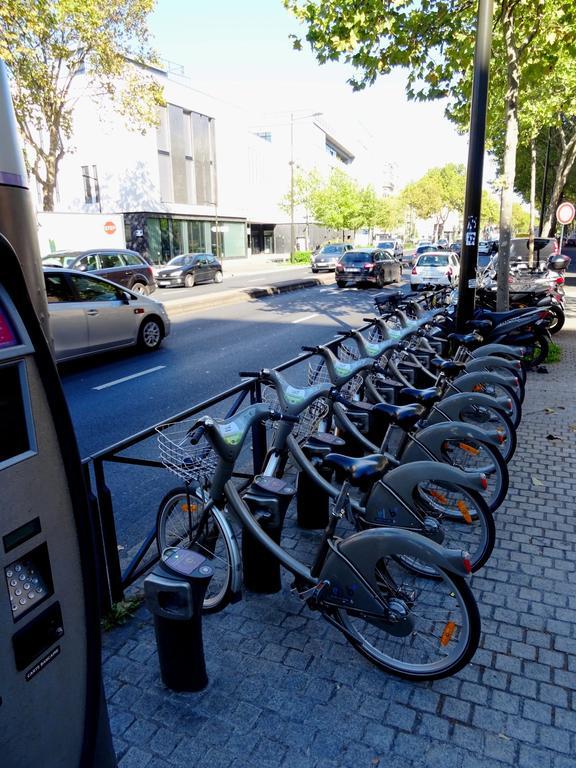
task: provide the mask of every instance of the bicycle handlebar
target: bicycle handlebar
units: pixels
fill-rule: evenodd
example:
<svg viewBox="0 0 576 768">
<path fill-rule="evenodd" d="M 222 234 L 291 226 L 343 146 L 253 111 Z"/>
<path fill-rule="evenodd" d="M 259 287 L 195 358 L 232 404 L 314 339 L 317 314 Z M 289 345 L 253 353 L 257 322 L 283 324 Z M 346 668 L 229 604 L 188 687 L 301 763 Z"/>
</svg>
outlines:
<svg viewBox="0 0 576 768">
<path fill-rule="evenodd" d="M 320 347 L 318 346 L 303 346 L 302 345 L 301 350 L 305 352 L 310 352 L 316 354 L 317 354 Z"/>
</svg>

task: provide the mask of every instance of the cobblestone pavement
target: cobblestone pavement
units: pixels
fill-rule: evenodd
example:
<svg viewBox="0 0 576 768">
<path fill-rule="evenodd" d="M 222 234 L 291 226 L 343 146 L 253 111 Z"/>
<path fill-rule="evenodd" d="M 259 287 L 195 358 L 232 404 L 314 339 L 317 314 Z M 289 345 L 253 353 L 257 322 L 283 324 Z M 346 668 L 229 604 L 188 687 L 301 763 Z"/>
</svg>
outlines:
<svg viewBox="0 0 576 768">
<path fill-rule="evenodd" d="M 522 768 L 572 768 L 576 766 L 576 386 L 576 298 L 570 298 L 572 318 L 556 339 L 563 347 L 563 361 L 548 367 L 548 374 L 530 373 L 516 456 L 512 462 L 509 498 L 497 513 L 498 545 L 488 565 L 471 579 L 483 618 L 483 638 L 471 665 L 452 678 L 428 684 L 412 684 L 383 674 L 354 652 L 341 635 L 290 595 L 288 578 L 281 593 L 270 596 L 247 595 L 243 601 L 203 620 L 209 685 L 205 692 L 179 695 L 164 688 L 159 677 L 152 621 L 143 607 L 129 624 L 104 634 L 105 685 L 120 768 L 184 766 L 219 768 L 347 768 L 396 767 L 493 768 L 512 765 Z M 287 545 L 295 546 L 296 530 L 288 528 Z M 316 534 L 297 534 L 304 547 Z"/>
</svg>

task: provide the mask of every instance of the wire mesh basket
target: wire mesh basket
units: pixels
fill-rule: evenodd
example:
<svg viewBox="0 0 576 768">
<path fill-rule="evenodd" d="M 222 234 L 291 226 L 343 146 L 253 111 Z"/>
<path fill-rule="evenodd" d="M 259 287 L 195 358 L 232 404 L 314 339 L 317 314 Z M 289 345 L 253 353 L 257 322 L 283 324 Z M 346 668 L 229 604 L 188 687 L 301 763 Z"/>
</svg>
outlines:
<svg viewBox="0 0 576 768">
<path fill-rule="evenodd" d="M 203 485 L 207 485 L 217 467 L 218 457 L 213 448 L 206 438 L 202 438 L 197 444 L 190 444 L 190 434 L 192 422 L 184 422 L 165 423 L 157 428 L 160 459 L 166 468 L 187 483 L 196 480 Z"/>
<path fill-rule="evenodd" d="M 321 422 L 329 414 L 329 406 L 328 401 L 324 398 L 319 398 L 314 401 L 300 414 L 298 423 L 294 425 L 291 433 L 298 442 L 303 442 L 308 437 L 318 431 Z M 276 391 L 272 386 L 264 386 L 262 389 L 262 401 L 269 404 L 275 409 L 279 411 L 281 410 Z M 269 425 L 272 430 L 277 430 L 280 422 L 273 422 Z"/>
<path fill-rule="evenodd" d="M 308 385 L 332 383 L 325 363 L 323 360 L 320 362 L 310 362 L 308 365 Z M 363 380 L 361 375 L 356 375 L 349 380 L 340 390 L 345 397 L 353 398 L 361 388 Z M 344 362 L 351 362 L 357 359 L 353 357 L 348 349 L 348 357 L 341 357 L 339 351 L 338 356 Z"/>
</svg>

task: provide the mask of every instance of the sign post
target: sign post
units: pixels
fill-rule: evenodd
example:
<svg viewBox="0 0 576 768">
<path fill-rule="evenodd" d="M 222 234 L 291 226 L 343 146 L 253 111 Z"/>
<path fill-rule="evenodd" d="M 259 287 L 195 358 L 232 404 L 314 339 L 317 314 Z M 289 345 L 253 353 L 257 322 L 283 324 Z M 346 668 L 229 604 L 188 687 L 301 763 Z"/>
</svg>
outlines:
<svg viewBox="0 0 576 768">
<path fill-rule="evenodd" d="M 557 221 L 561 224 L 560 245 L 560 252 L 562 249 L 563 240 L 564 234 L 564 226 L 569 224 L 574 220 L 576 213 L 576 208 L 571 202 L 565 201 L 559 205 L 556 211 L 556 215 Z"/>
</svg>

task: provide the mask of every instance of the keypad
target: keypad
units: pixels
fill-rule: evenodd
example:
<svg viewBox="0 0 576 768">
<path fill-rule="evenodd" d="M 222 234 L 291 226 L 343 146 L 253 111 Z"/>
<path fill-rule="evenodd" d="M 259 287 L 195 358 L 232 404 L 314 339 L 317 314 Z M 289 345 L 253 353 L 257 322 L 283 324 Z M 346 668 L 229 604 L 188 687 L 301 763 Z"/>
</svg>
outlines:
<svg viewBox="0 0 576 768">
<path fill-rule="evenodd" d="M 24 558 L 11 564 L 5 570 L 5 575 L 8 588 L 12 612 L 15 619 L 31 608 L 50 593 L 47 583 L 38 569 L 31 560 Z"/>
</svg>

